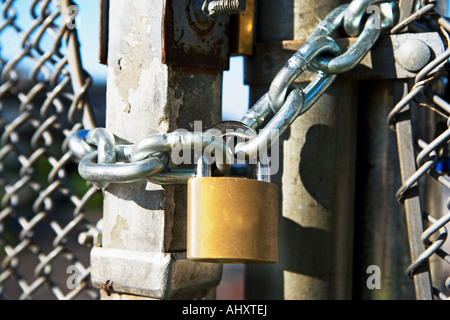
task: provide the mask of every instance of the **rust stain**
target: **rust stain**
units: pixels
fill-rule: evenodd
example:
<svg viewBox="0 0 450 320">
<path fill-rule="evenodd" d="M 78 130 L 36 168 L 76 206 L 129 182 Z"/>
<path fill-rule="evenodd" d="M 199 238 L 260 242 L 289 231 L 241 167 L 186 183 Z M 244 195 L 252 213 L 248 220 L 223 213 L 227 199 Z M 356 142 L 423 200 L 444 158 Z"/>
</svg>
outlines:
<svg viewBox="0 0 450 320">
<path fill-rule="evenodd" d="M 162 29 L 162 63 L 178 66 L 184 66 L 216 70 L 225 70 L 229 69 L 229 46 L 228 42 L 229 34 L 229 23 L 222 20 L 217 20 L 209 30 L 200 31 L 193 27 L 188 18 L 189 12 L 189 7 L 182 6 L 179 2 L 171 0 L 165 0 L 164 3 Z"/>
</svg>

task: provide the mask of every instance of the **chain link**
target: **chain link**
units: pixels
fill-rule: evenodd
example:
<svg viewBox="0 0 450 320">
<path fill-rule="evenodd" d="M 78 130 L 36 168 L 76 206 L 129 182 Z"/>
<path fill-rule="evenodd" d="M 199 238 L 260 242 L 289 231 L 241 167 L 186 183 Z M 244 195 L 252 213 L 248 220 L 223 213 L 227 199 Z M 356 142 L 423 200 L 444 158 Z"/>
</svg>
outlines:
<svg viewBox="0 0 450 320">
<path fill-rule="evenodd" d="M 363 14 L 374 1 L 361 1 L 355 0 L 350 4 L 345 4 L 336 8 L 315 28 L 305 43 L 287 62 L 274 79 L 269 90 L 241 119 L 241 123 L 253 129 L 258 129 L 267 118 L 272 115 L 270 122 L 262 129 L 258 135 L 246 142 L 242 142 L 236 145 L 234 156 L 227 156 L 226 159 L 231 160 L 237 158 L 256 159 L 267 151 L 284 131 L 290 126 L 297 117 L 308 111 L 334 81 L 337 74 L 346 72 L 354 68 L 359 63 L 375 44 L 382 30 L 376 26 L 376 20 L 381 18 L 375 14 L 368 18 L 355 43 L 345 52 L 341 54 L 340 49 L 335 40 L 330 37 L 337 29 L 343 26 L 344 22 L 351 22 L 359 28 Z M 152 181 L 158 183 L 185 183 L 188 178 L 195 176 L 195 169 L 179 171 L 160 167 L 164 161 L 154 160 L 156 167 L 139 170 L 136 162 L 147 158 L 156 153 L 163 153 L 167 154 L 175 147 L 182 146 L 192 148 L 193 140 L 186 144 L 180 140 L 177 133 L 149 136 L 136 143 L 124 164 L 104 163 L 98 160 L 96 165 L 92 148 L 85 144 L 94 144 L 87 140 L 91 133 L 75 133 L 68 142 L 75 155 L 86 157 L 79 168 L 80 174 L 88 180 L 95 183 L 99 186 L 111 182 L 129 182 L 131 177 L 127 175 L 123 176 L 116 174 L 121 165 L 134 168 L 129 173 L 135 178 L 144 176 L 151 181 L 154 174 L 159 176 Z M 231 152 L 228 146 L 220 147 L 214 144 L 214 140 L 209 141 L 207 132 L 203 133 L 193 132 L 184 137 L 190 139 L 194 137 L 204 150 L 207 146 L 206 142 L 223 151 L 227 154 Z M 304 88 L 297 87 L 294 82 L 308 68 L 316 71 L 316 78 Z M 232 162 L 216 163 L 220 175 L 225 175 Z M 385 25 L 393 26 L 392 13 L 383 19 L 388 21 Z M 357 14 L 348 10 L 358 8 Z M 141 163 L 142 166 L 148 166 L 149 162 Z M 391 9 L 395 10 L 393 4 L 389 3 Z M 175 138 L 175 145 L 169 140 Z M 193 162 L 197 164 L 198 156 Z M 175 178 L 180 174 L 180 179 Z M 168 178 L 164 179 L 165 174 Z"/>
</svg>

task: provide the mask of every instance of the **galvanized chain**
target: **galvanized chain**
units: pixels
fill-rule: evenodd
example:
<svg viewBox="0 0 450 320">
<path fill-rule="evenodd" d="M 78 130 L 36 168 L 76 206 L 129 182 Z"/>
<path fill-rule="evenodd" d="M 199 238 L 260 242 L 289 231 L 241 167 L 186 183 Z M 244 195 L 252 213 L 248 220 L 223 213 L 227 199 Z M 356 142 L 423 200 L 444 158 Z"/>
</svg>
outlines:
<svg viewBox="0 0 450 320">
<path fill-rule="evenodd" d="M 388 123 L 392 130 L 396 131 L 397 120 L 401 113 L 413 102 L 432 111 L 436 115 L 445 119 L 447 129 L 429 143 L 420 138 L 416 138 L 415 144 L 418 153 L 416 159 L 417 170 L 407 178 L 397 192 L 396 197 L 402 203 L 409 198 L 409 193 L 423 180 L 428 176 L 436 180 L 446 189 L 450 188 L 449 168 L 443 168 L 441 164 L 446 164 L 448 155 L 444 152 L 450 139 L 450 104 L 431 88 L 442 82 L 443 79 L 448 79 L 447 65 L 450 54 L 450 35 L 450 25 L 447 19 L 441 15 L 435 10 L 437 1 L 422 3 L 423 7 L 398 24 L 392 31 L 397 32 L 403 29 L 412 22 L 419 19 L 426 13 L 434 13 L 434 19 L 440 26 L 440 30 L 447 41 L 447 49 L 419 71 L 409 92 L 405 93 L 402 99 L 397 103 L 388 116 Z M 407 215 L 419 215 L 418 221 L 422 220 L 429 225 L 421 234 L 409 234 L 410 247 L 421 242 L 425 248 L 416 258 L 407 269 L 407 274 L 414 279 L 433 255 L 439 257 L 444 264 L 450 265 L 450 254 L 442 248 L 448 236 L 446 225 L 450 220 L 450 211 L 437 218 L 430 213 L 417 211 L 407 212 Z M 445 279 L 433 279 L 432 295 L 440 299 L 450 299 L 444 290 L 450 290 L 450 276 Z M 399 145 L 399 155 L 404 156 L 410 152 L 406 146 Z M 408 119 L 409 127 L 414 130 L 413 122 Z M 450 210 L 450 197 L 445 206 Z M 417 289 L 424 289 L 416 284 Z M 440 216 L 439 212 L 433 214 Z M 424 98 L 427 102 L 422 102 Z"/>
<path fill-rule="evenodd" d="M 342 54 L 336 41 L 330 37 L 336 30 L 349 22 L 358 27 L 369 7 L 375 1 L 359 1 L 355 0 L 351 3 L 339 6 L 328 15 L 315 29 L 304 44 L 279 72 L 273 81 L 269 91 L 244 115 L 240 122 L 253 129 L 259 129 L 265 119 L 273 114 L 272 118 L 256 137 L 244 142 L 238 143 L 232 151 L 228 144 L 215 142 L 221 139 L 207 131 L 203 133 L 195 132 L 182 136 L 176 132 L 149 136 L 134 144 L 122 145 L 111 142 L 110 149 L 117 151 L 119 161 L 97 159 L 95 151 L 86 146 L 86 142 L 100 151 L 104 148 L 104 144 L 82 138 L 91 135 L 88 131 L 74 134 L 70 141 L 69 145 L 72 150 L 82 150 L 74 152 L 81 160 L 79 168 L 80 175 L 100 187 L 112 183 L 129 182 L 145 178 L 153 183 L 186 183 L 189 178 L 195 176 L 195 169 L 185 169 L 181 170 L 168 168 L 168 153 L 175 148 L 185 147 L 192 148 L 196 140 L 204 148 L 212 144 L 219 149 L 224 157 L 216 157 L 216 164 L 219 168 L 218 175 L 225 175 L 234 159 L 254 159 L 266 152 L 270 147 L 298 116 L 308 111 L 333 82 L 338 74 L 351 70 L 360 62 L 376 42 L 383 30 L 393 26 L 397 2 L 381 1 L 392 10 L 385 10 L 382 16 L 375 14 L 370 15 L 361 30 L 357 32 L 358 38 L 352 47 Z M 316 78 L 304 88 L 297 87 L 292 83 L 302 72 L 309 68 L 315 70 Z M 106 135 L 112 136 L 103 128 Z M 376 25 L 381 20 L 381 26 Z M 197 163 L 197 158 L 191 163 Z"/>
<path fill-rule="evenodd" d="M 0 43 L 1 47 L 0 58 L 0 201 L 0 299 L 30 299 L 34 298 L 49 299 L 72 299 L 76 297 L 98 298 L 98 292 L 92 288 L 89 279 L 89 248 L 77 242 L 78 233 L 95 229 L 94 222 L 89 222 L 85 207 L 99 191 L 94 187 L 90 187 L 74 173 L 73 154 L 68 148 L 68 137 L 83 128 L 81 110 L 88 108 L 86 92 L 92 81 L 78 65 L 71 62 L 73 55 L 79 54 L 77 46 L 70 44 L 76 35 L 76 29 L 67 26 L 74 21 L 67 21 L 61 11 L 62 1 L 36 0 L 27 3 L 11 0 L 0 0 Z M 69 267 L 77 273 L 71 287 L 67 285 Z M 16 48 L 13 55 L 6 55 L 5 49 Z M 30 21 L 25 26 L 22 17 Z M 20 5 L 28 11 L 18 9 Z M 79 77 L 74 77 L 74 69 Z"/>
</svg>

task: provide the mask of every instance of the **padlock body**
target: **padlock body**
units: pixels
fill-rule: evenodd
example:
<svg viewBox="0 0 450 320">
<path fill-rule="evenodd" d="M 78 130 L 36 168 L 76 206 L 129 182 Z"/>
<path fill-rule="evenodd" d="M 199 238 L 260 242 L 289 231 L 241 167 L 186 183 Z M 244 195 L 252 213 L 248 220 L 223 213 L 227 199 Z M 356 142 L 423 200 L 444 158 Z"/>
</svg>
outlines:
<svg viewBox="0 0 450 320">
<path fill-rule="evenodd" d="M 191 178 L 188 183 L 187 254 L 188 259 L 199 261 L 221 263 L 274 263 L 278 261 L 278 192 L 276 184 L 251 179 L 224 177 Z"/>
</svg>

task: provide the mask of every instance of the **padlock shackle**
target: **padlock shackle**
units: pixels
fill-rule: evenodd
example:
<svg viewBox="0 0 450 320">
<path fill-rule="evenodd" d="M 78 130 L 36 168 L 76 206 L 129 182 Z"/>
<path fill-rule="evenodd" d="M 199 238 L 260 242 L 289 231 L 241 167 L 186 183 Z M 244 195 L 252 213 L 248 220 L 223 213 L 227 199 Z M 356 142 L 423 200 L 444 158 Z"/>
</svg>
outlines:
<svg viewBox="0 0 450 320">
<path fill-rule="evenodd" d="M 267 154 L 267 151 L 260 156 L 260 160 L 256 165 L 254 171 L 254 175 L 257 180 L 267 182 L 271 182 L 271 175 L 270 171 L 269 158 Z"/>
<path fill-rule="evenodd" d="M 236 137 L 240 137 L 249 140 L 256 139 L 258 136 L 255 130 L 247 125 L 241 122 L 235 121 L 226 121 L 220 123 L 209 130 L 217 130 L 222 133 L 221 137 L 226 139 L 226 143 L 228 144 L 230 140 Z M 249 159 L 256 159 L 257 162 L 254 168 L 254 176 L 257 180 L 261 181 L 270 182 L 270 176 L 271 176 L 269 163 L 269 159 L 266 148 L 262 153 L 260 149 L 260 154 L 255 154 Z M 197 177 L 205 177 L 204 175 L 198 174 L 203 171 L 205 175 L 207 171 L 206 165 L 208 165 L 200 159 L 197 168 Z M 240 130 L 242 132 L 237 132 Z"/>
<path fill-rule="evenodd" d="M 196 169 L 196 176 L 197 178 L 206 177 L 210 177 L 212 176 L 212 172 L 211 165 L 207 163 L 206 157 L 203 157 L 203 156 L 198 159 Z"/>
</svg>

